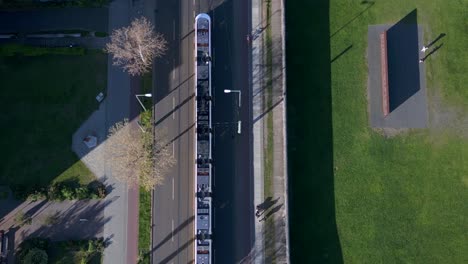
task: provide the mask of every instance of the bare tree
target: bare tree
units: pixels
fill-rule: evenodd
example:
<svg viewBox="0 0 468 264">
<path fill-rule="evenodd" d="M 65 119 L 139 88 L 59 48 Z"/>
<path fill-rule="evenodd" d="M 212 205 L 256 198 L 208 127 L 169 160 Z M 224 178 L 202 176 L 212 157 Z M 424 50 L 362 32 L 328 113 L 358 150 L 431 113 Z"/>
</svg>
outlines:
<svg viewBox="0 0 468 264">
<path fill-rule="evenodd" d="M 162 34 L 154 32 L 153 24 L 144 17 L 133 20 L 130 26 L 117 29 L 113 31 L 110 37 L 112 41 L 106 45 L 105 51 L 113 55 L 113 64 L 121 67 L 132 76 L 141 75 L 149 71 L 152 65 L 153 59 L 157 57 L 161 57 L 167 49 L 167 43 Z"/>
<path fill-rule="evenodd" d="M 122 122 L 117 123 L 109 129 L 109 137 L 106 143 L 108 147 L 109 159 L 112 165 L 113 173 L 117 180 L 124 182 L 132 186 L 140 186 L 147 190 L 153 189 L 158 185 L 162 184 L 163 177 L 176 162 L 170 151 L 167 143 L 164 139 L 166 134 L 158 132 L 156 138 L 153 137 L 151 130 L 151 125 L 145 128 L 143 132 L 137 128 L 133 127 L 126 119 Z"/>
</svg>

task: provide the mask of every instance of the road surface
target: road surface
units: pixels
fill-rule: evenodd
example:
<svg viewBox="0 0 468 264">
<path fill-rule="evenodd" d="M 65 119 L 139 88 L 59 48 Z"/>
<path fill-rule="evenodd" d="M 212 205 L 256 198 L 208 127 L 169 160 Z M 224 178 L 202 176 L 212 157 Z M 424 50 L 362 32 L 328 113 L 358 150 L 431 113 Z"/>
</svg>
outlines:
<svg viewBox="0 0 468 264">
<path fill-rule="evenodd" d="M 213 84 L 214 102 L 213 110 L 214 144 L 213 154 L 214 162 L 214 263 L 235 263 L 246 261 L 253 245 L 254 208 L 253 203 L 251 104 L 249 82 L 249 64 L 247 35 L 250 30 L 250 0 L 238 1 L 229 0 L 221 1 L 210 1 L 206 0 L 188 1 L 156 1 L 155 19 L 156 31 L 161 32 L 169 42 L 169 49 L 166 55 L 155 63 L 153 76 L 154 82 L 156 131 L 164 130 L 173 142 L 174 154 L 177 160 L 177 164 L 162 186 L 155 189 L 153 211 L 154 222 L 153 233 L 153 263 L 194 263 L 194 160 L 194 76 L 193 33 L 195 15 L 199 13 L 208 13 L 212 19 Z M 223 89 L 242 90 L 241 108 L 236 93 L 224 94 Z M 242 123 L 241 134 L 237 134 L 237 123 L 240 119 Z"/>
<path fill-rule="evenodd" d="M 176 159 L 177 163 L 165 180 L 164 184 L 156 189 L 154 193 L 153 210 L 154 225 L 153 230 L 153 247 L 152 251 L 153 263 L 189 263 L 194 260 L 194 160 L 194 130 L 195 126 L 194 99 L 193 24 L 194 16 L 193 3 L 188 1 L 156 1 L 155 19 L 156 31 L 164 34 L 169 46 L 167 54 L 155 63 L 153 78 L 154 82 L 156 133 L 165 134 Z"/>
</svg>

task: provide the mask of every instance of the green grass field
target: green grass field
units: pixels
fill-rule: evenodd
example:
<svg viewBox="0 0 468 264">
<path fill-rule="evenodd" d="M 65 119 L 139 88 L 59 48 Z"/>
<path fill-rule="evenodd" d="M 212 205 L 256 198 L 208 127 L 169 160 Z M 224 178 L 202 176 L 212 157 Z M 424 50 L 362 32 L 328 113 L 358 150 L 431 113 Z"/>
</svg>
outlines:
<svg viewBox="0 0 468 264">
<path fill-rule="evenodd" d="M 24 185 L 28 188 L 35 186 L 45 186 L 54 181 L 62 181 L 66 180 L 77 181 L 84 184 L 94 180 L 94 176 L 84 165 L 71 150 L 72 135 L 80 125 L 98 106 L 95 97 L 98 92 L 106 89 L 107 57 L 100 53 L 92 53 L 82 56 L 54 56 L 50 55 L 35 57 L 0 57 L 0 104 L 2 108 L 0 115 L 0 120 L 2 127 L 0 134 L 2 149 L 1 153 L 0 182 L 11 186 Z"/>
<path fill-rule="evenodd" d="M 468 117 L 468 90 L 466 90 L 468 58 L 464 48 L 468 40 L 466 32 L 468 1 L 421 0 L 366 1 L 333 0 L 329 1 L 301 1 L 287 2 L 288 124 L 291 196 L 291 253 L 293 262 L 301 263 L 464 263 L 468 257 L 466 231 L 468 224 L 468 161 L 468 131 L 462 126 Z M 426 44 L 443 32 L 448 35 L 439 41 L 444 46 L 426 61 L 426 69 L 430 122 L 429 129 L 407 131 L 388 139 L 369 127 L 367 107 L 367 64 L 366 57 L 368 24 L 394 24 L 414 9 L 418 10 L 418 23 L 423 27 Z M 438 120 L 440 114 L 451 121 L 446 125 Z M 334 58 L 351 45 L 351 49 L 331 63 Z"/>
</svg>

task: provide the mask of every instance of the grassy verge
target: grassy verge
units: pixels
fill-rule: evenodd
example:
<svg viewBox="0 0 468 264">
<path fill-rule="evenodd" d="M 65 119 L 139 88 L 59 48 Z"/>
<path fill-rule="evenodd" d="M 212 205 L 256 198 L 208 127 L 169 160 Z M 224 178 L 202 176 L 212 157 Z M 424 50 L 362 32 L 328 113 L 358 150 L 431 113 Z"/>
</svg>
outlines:
<svg viewBox="0 0 468 264">
<path fill-rule="evenodd" d="M 78 47 L 42 47 L 30 46 L 18 44 L 6 44 L 4 45 L 0 45 L 0 56 L 13 56 L 17 55 L 28 56 L 35 56 L 56 55 L 84 55 L 86 51 L 84 48 Z"/>
<path fill-rule="evenodd" d="M 266 24 L 268 25 L 266 29 L 266 36 L 264 49 L 266 50 L 266 63 L 265 61 L 266 69 L 266 78 L 264 104 L 264 109 L 270 109 L 273 105 L 273 53 L 271 21 L 271 0 L 265 0 L 266 14 Z M 264 197 L 272 197 L 274 189 L 273 185 L 274 167 L 273 169 L 274 157 L 274 146 L 273 115 L 271 111 L 266 114 L 266 143 L 264 147 Z M 273 217 L 266 219 L 265 236 L 266 258 L 269 263 L 275 263 L 275 250 L 274 246 L 275 236 L 275 222 Z"/>
<path fill-rule="evenodd" d="M 150 258 L 147 253 L 150 249 L 151 243 L 151 193 L 140 187 L 139 200 L 139 232 L 138 245 L 140 257 L 140 262 L 138 263 L 145 264 L 149 263 Z"/>
<path fill-rule="evenodd" d="M 143 188 L 140 188 L 139 197 L 139 236 L 138 240 L 139 258 L 140 256 L 139 264 L 150 264 L 150 258 L 149 254 L 147 254 L 150 249 L 151 245 L 151 201 L 151 192 L 147 191 Z M 152 101 L 148 100 L 142 103 L 146 106 L 145 107 L 150 110 L 141 113 L 140 117 L 141 123 L 143 127 L 151 127 L 151 121 L 152 115 L 151 106 L 151 102 Z M 145 74 L 142 78 L 142 93 L 151 93 L 152 89 L 152 74 Z"/>
<path fill-rule="evenodd" d="M 19 186 L 27 191 L 42 187 L 46 187 L 52 183 L 63 181 L 73 181 L 84 185 L 94 180 L 95 176 L 91 173 L 72 151 L 71 146 L 72 135 L 97 107 L 95 96 L 106 87 L 107 56 L 99 53 L 90 53 L 83 56 L 51 56 L 47 55 L 39 57 L 0 57 L 0 78 L 1 82 L 0 97 L 0 103 L 5 111 L 0 112 L 0 121 L 5 125 L 0 131 L 2 150 L 0 157 L 4 166 L 0 166 L 0 182 L 10 186 L 14 189 Z"/>
</svg>

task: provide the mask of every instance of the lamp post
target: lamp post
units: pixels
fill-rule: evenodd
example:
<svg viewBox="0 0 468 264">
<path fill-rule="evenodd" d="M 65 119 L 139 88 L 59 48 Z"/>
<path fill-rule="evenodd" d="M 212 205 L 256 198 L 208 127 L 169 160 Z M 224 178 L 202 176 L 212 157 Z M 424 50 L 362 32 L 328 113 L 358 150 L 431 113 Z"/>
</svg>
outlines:
<svg viewBox="0 0 468 264">
<path fill-rule="evenodd" d="M 241 107 L 241 91 L 239 90 L 234 90 L 226 89 L 225 88 L 224 93 L 238 93 L 239 96 L 238 97 L 239 107 Z"/>
<path fill-rule="evenodd" d="M 136 94 L 135 96 L 138 101 L 143 109 L 145 110 L 143 111 L 147 111 L 147 110 L 142 103 L 139 98 L 140 97 L 144 97 L 151 98 L 152 96 L 152 94 L 150 93 L 146 93 L 148 94 Z"/>
<path fill-rule="evenodd" d="M 143 97 L 150 98 L 152 97 L 152 94 L 150 93 L 146 93 L 148 94 L 136 94 L 135 96 L 141 106 L 144 110 L 144 111 L 148 111 L 147 110 L 144 106 L 139 98 L 139 97 Z M 142 131 L 144 133 L 146 132 L 140 124 L 140 123 L 138 120 L 137 123 L 138 126 Z"/>
</svg>

